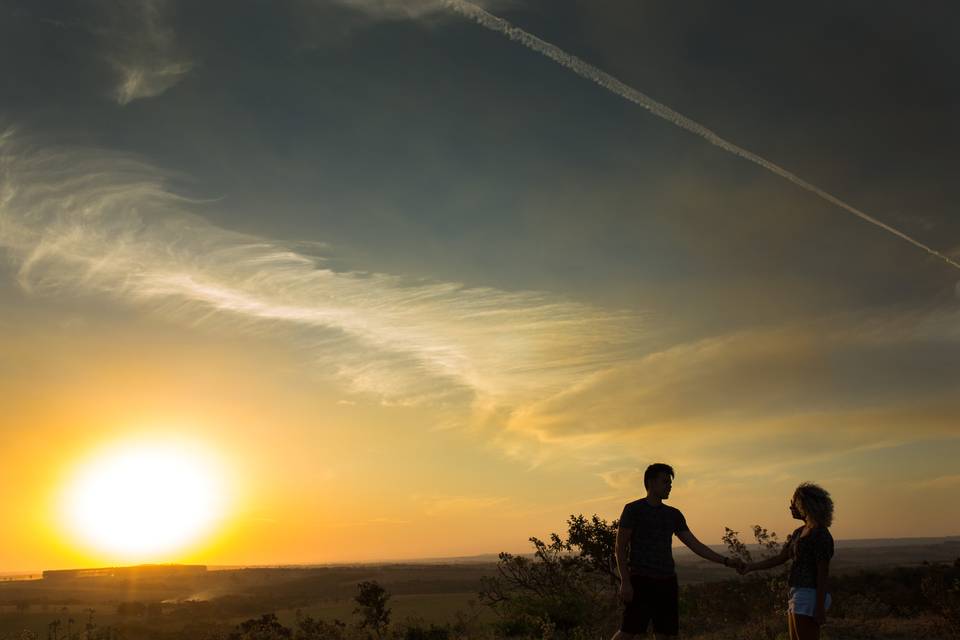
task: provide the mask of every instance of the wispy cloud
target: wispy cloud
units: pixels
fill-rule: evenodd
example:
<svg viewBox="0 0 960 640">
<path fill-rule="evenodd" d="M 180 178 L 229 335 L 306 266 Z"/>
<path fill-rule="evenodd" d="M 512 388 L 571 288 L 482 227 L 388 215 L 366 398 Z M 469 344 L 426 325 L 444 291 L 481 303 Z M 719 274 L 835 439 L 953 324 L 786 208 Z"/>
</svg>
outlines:
<svg viewBox="0 0 960 640">
<path fill-rule="evenodd" d="M 638 490 L 643 487 L 643 478 L 644 472 L 640 469 L 631 468 L 629 469 L 619 469 L 602 472 L 599 475 L 608 486 L 614 489 L 621 490 Z"/>
<path fill-rule="evenodd" d="M 795 461 L 852 451 L 866 443 L 950 433 L 957 410 L 955 361 L 960 353 L 960 317 L 952 310 L 876 317 L 856 314 L 789 326 L 748 330 L 649 349 L 642 319 L 635 314 L 599 309 L 545 293 L 469 287 L 453 282 L 414 280 L 397 275 L 331 268 L 326 261 L 290 245 L 214 226 L 195 213 L 203 206 L 170 192 L 164 173 L 137 158 L 96 150 L 36 147 L 8 130 L 0 139 L 0 245 L 12 260 L 21 286 L 37 295 L 101 296 L 206 330 L 269 335 L 296 345 L 317 373 L 341 384 L 350 403 L 367 396 L 391 404 L 427 404 L 438 410 L 438 426 L 468 425 L 499 450 L 534 467 L 558 455 L 595 471 L 633 469 L 655 457 L 695 467 L 706 447 L 714 458 L 736 461 L 749 448 L 765 450 L 765 463 L 781 469 Z M 636 482 L 636 475 L 617 473 L 601 477 L 618 490 Z"/>
<path fill-rule="evenodd" d="M 943 489 L 951 489 L 960 487 L 960 474 L 955 474 L 951 475 L 940 476 L 919 481 L 913 484 L 916 488 Z"/>
<path fill-rule="evenodd" d="M 108 296 L 187 323 L 283 336 L 309 352 L 318 369 L 330 373 L 355 392 L 374 393 L 384 401 L 402 403 L 430 402 L 463 406 L 512 406 L 569 387 L 575 380 L 618 364 L 634 351 L 640 329 L 637 316 L 597 309 L 543 293 L 466 287 L 454 282 L 426 282 L 389 274 L 333 270 L 320 258 L 306 256 L 281 243 L 216 227 L 192 212 L 198 206 L 168 191 L 163 173 L 137 159 L 99 151 L 31 148 L 8 131 L 0 143 L 0 243 L 14 259 L 21 286 L 37 294 Z"/>
<path fill-rule="evenodd" d="M 415 503 L 419 504 L 425 513 L 429 516 L 445 514 L 468 513 L 474 514 L 480 511 L 485 511 L 495 508 L 500 509 L 509 502 L 509 498 L 501 496 L 448 495 L 441 495 L 427 496 L 415 495 L 411 497 Z"/>
<path fill-rule="evenodd" d="M 192 68 L 194 64 L 178 39 L 171 22 L 173 8 L 169 0 L 133 0 L 123 3 L 111 3 L 101 8 L 100 23 L 94 29 L 103 42 L 106 58 L 116 71 L 119 79 L 114 91 L 114 98 L 120 105 L 126 105 L 134 100 L 159 96 L 180 82 Z"/>
<path fill-rule="evenodd" d="M 393 518 L 379 517 L 364 520 L 333 523 L 331 526 L 335 528 L 352 528 L 356 527 L 363 528 L 367 528 L 373 526 L 402 526 L 412 524 L 412 520 Z"/>
<path fill-rule="evenodd" d="M 749 424 L 798 416 L 849 415 L 850 410 L 892 407 L 928 401 L 937 407 L 940 398 L 948 397 L 959 381 L 949 362 L 960 353 L 957 314 L 946 311 L 923 316 L 893 315 L 882 321 L 858 316 L 825 319 L 821 323 L 751 330 L 675 345 L 586 377 L 554 396 L 545 397 L 511 414 L 512 428 L 532 433 L 544 440 L 595 433 L 639 433 L 670 428 L 693 432 L 728 424 L 742 434 Z"/>
</svg>

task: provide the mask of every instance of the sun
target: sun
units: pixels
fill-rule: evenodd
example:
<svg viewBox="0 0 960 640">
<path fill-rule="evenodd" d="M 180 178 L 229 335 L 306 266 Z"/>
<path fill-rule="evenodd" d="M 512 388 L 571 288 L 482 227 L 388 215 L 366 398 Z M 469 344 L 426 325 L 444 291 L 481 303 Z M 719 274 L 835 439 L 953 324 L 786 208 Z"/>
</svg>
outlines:
<svg viewBox="0 0 960 640">
<path fill-rule="evenodd" d="M 70 529 L 82 542 L 105 555 L 129 561 L 159 561 L 208 535 L 223 516 L 226 504 L 223 488 L 223 473 L 214 459 L 200 448 L 182 443 L 134 442 L 111 447 L 96 453 L 80 467 L 68 483 L 64 498 L 63 510 Z"/>
</svg>

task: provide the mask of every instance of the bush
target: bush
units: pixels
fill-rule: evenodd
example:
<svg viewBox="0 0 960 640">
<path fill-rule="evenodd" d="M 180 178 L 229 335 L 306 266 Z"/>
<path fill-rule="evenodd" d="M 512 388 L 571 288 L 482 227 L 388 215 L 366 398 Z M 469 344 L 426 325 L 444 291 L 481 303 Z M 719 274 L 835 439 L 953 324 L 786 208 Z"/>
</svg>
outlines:
<svg viewBox="0 0 960 640">
<path fill-rule="evenodd" d="M 227 640 L 282 640 L 292 637 L 292 630 L 280 624 L 275 614 L 263 614 L 260 618 L 248 620 L 242 623 L 231 633 L 227 636 Z"/>
<path fill-rule="evenodd" d="M 428 626 L 422 618 L 410 617 L 395 628 L 392 636 L 398 640 L 450 640 L 455 637 L 454 631 L 450 625 L 437 625 L 431 622 Z"/>
<path fill-rule="evenodd" d="M 361 615 L 360 629 L 371 629 L 378 638 L 382 638 L 390 622 L 391 610 L 387 605 L 390 595 L 386 590 L 375 581 L 364 581 L 357 584 L 358 592 L 354 599 L 359 606 L 353 612 Z"/>
<path fill-rule="evenodd" d="M 511 637 L 571 637 L 580 630 L 586 630 L 592 635 L 605 635 L 613 630 L 618 607 L 617 588 L 612 562 L 617 523 L 608 524 L 596 516 L 589 520 L 580 515 L 570 517 L 566 539 L 553 532 L 548 543 L 533 536 L 534 558 L 501 553 L 497 567 L 497 575 L 483 579 L 480 601 L 493 609 L 501 617 L 496 626 L 501 635 Z"/>
</svg>

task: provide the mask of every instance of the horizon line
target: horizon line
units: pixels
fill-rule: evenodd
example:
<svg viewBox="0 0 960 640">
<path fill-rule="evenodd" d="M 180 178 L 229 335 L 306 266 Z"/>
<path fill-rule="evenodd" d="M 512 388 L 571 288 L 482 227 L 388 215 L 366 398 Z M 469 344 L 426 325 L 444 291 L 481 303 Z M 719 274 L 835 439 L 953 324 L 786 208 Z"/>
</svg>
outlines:
<svg viewBox="0 0 960 640">
<path fill-rule="evenodd" d="M 208 571 L 218 571 L 242 569 L 302 569 L 332 567 L 346 567 L 411 564 L 434 564 L 446 561 L 466 561 L 483 562 L 479 558 L 498 557 L 501 552 L 485 552 L 474 554 L 451 556 L 433 556 L 406 558 L 390 558 L 367 560 L 324 562 L 303 562 L 252 564 L 215 564 L 167 562 L 148 562 L 128 564 L 73 567 L 66 569 L 48 569 L 32 571 L 0 571 L 1 577 L 42 575 L 44 571 L 78 570 L 156 566 L 205 566 Z M 960 542 L 960 533 L 940 536 L 915 536 L 864 538 L 835 538 L 836 543 L 848 543 L 882 541 L 898 542 L 911 541 L 925 541 Z M 522 556 L 535 555 L 531 552 L 510 554 Z M 708 547 L 727 548 L 723 545 L 707 544 Z M 756 546 L 756 543 L 747 543 L 747 547 Z M 686 550 L 682 545 L 677 549 Z"/>
</svg>

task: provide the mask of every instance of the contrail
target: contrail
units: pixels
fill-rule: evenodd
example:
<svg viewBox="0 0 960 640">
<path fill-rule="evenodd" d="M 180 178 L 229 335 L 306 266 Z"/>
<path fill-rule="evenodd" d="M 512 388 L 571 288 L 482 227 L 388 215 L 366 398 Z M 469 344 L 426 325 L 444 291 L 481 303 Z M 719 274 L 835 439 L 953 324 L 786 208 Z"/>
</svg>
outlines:
<svg viewBox="0 0 960 640">
<path fill-rule="evenodd" d="M 864 220 L 900 238 L 938 258 L 955 268 L 960 269 L 960 263 L 891 226 L 858 209 L 774 163 L 723 138 L 706 127 L 631 87 L 609 74 L 565 51 L 464 0 L 444 0 L 444 4 L 450 9 L 474 21 L 484 28 L 499 33 L 520 44 L 551 59 L 582 77 L 646 109 L 655 115 L 677 126 L 702 137 L 714 145 L 756 164 Z"/>
</svg>

